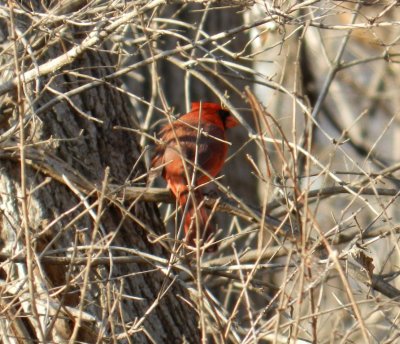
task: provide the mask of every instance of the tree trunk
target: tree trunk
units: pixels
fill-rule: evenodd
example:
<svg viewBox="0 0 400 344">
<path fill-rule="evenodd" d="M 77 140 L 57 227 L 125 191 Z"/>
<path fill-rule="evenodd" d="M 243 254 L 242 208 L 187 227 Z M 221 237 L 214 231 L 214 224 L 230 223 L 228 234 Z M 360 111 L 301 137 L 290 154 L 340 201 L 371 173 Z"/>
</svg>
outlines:
<svg viewBox="0 0 400 344">
<path fill-rule="evenodd" d="M 1 251 L 3 258 L 1 269 L 1 305 L 0 332 L 3 343 L 64 342 L 121 342 L 148 343 L 199 342 L 197 316 L 191 303 L 187 288 L 175 278 L 176 270 L 160 267 L 168 256 L 166 249 L 158 242 L 153 242 L 156 236 L 165 233 L 155 205 L 139 201 L 128 202 L 109 193 L 108 183 L 122 185 L 146 173 L 137 136 L 129 131 L 118 128 L 136 128 L 136 116 L 127 98 L 116 80 L 110 80 L 74 94 L 68 93 L 83 85 L 94 82 L 113 72 L 118 61 L 104 44 L 99 49 L 87 51 L 64 68 L 25 84 L 21 78 L 19 85 L 4 96 L 1 102 L 1 173 L 0 177 L 1 205 Z M 43 26 L 48 30 L 44 32 L 37 29 L 38 17 L 28 15 L 16 4 L 2 13 L 0 26 L 3 50 L 2 59 L 2 80 L 10 80 L 13 76 L 55 59 L 85 39 L 87 27 L 74 27 L 73 23 L 66 24 L 62 33 L 56 20 Z M 99 265 L 95 259 L 99 256 L 109 257 L 109 261 Z M 119 264 L 118 256 L 126 256 L 130 262 Z M 37 3 L 33 2 L 38 13 L 45 10 Z M 56 257 L 68 257 L 70 262 L 60 261 Z M 15 46 L 12 37 L 17 38 Z M 139 178 L 138 183 L 146 182 Z M 145 258 L 140 252 L 148 254 Z"/>
</svg>

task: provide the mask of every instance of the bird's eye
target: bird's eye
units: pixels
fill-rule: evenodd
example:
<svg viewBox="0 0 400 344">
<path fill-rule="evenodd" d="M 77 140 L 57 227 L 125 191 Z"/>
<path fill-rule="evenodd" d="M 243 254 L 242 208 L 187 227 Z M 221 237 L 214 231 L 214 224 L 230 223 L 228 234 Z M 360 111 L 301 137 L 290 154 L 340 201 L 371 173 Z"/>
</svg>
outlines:
<svg viewBox="0 0 400 344">
<path fill-rule="evenodd" d="M 234 116 L 233 117 L 229 110 L 220 109 L 218 113 L 224 125 L 225 129 L 232 128 L 238 125 L 239 123 Z"/>
<path fill-rule="evenodd" d="M 228 110 L 220 109 L 218 112 L 218 114 L 222 120 L 224 123 L 226 119 L 230 116 L 230 112 Z"/>
</svg>

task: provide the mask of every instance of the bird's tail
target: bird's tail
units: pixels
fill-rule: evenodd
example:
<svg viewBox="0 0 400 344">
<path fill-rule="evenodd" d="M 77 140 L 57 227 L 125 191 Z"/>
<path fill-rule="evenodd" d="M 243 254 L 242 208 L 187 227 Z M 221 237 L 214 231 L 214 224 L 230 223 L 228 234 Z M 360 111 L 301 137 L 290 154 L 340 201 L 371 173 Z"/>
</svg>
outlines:
<svg viewBox="0 0 400 344">
<path fill-rule="evenodd" d="M 188 204 L 184 220 L 184 224 L 185 236 L 187 241 L 190 246 L 195 246 L 195 240 L 197 237 L 196 228 L 196 224 L 198 220 L 200 231 L 200 238 L 204 242 L 208 241 L 211 237 L 216 231 L 211 221 L 203 203 L 204 198 L 201 192 L 197 190 L 194 193 L 194 197 L 189 196 L 187 191 L 183 192 L 179 195 L 179 201 L 182 211 L 185 211 L 186 206 L 187 202 Z M 214 249 L 216 249 L 216 245 L 213 245 Z"/>
</svg>

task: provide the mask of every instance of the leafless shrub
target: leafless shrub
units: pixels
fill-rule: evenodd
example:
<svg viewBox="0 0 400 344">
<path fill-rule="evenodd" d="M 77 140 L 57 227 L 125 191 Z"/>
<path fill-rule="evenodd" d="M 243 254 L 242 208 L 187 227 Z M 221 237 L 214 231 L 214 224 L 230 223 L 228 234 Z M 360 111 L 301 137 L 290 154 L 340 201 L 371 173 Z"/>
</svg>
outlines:
<svg viewBox="0 0 400 344">
<path fill-rule="evenodd" d="M 399 14 L 397 1 L 266 1 L 47 1 L 15 2 L 0 2 L 0 142 L 1 240 L 0 335 L 4 343 L 124 342 L 311 343 L 390 343 L 398 341 L 398 243 L 399 145 Z M 231 134 L 232 148 L 222 177 L 215 178 L 206 204 L 221 229 L 215 239 L 220 244 L 216 253 L 207 253 L 202 246 L 190 251 L 182 237 L 180 213 L 169 190 L 149 185 L 151 147 L 159 141 L 154 133 L 161 122 L 187 111 L 192 100 L 222 102 L 243 125 Z"/>
</svg>

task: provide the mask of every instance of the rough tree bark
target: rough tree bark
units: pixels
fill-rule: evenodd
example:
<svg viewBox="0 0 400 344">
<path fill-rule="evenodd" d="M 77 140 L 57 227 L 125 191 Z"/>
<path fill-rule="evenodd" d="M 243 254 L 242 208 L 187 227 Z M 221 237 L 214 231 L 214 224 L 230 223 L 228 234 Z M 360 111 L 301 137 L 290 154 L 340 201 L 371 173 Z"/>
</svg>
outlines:
<svg viewBox="0 0 400 344">
<path fill-rule="evenodd" d="M 145 173 L 145 167 L 141 160 L 141 150 L 135 135 L 115 127 L 135 128 L 135 115 L 126 96 L 115 88 L 121 86 L 114 79 L 65 99 L 63 95 L 81 85 L 103 77 L 113 71 L 117 62 L 115 57 L 104 49 L 99 49 L 87 51 L 62 69 L 28 84 L 22 83 L 3 97 L 1 103 L 1 158 L 0 162 L 1 252 L 6 258 L 1 265 L 0 309 L 0 332 L 3 343 L 64 342 L 182 342 L 199 342 L 197 317 L 187 292 L 173 276 L 174 270 L 162 270 L 148 259 L 122 264 L 113 264 L 114 257 L 125 254 L 115 249 L 132 248 L 162 258 L 167 258 L 167 251 L 158 243 L 152 243 L 153 233 L 160 235 L 164 230 L 155 205 L 141 202 L 127 202 L 107 193 L 107 183 L 123 184 Z M 54 59 L 84 39 L 87 28 L 79 28 L 69 24 L 63 36 L 53 34 L 52 29 L 59 29 L 55 22 L 47 24 L 48 33 L 39 32 L 22 5 L 14 4 L 14 10 L 3 3 L 0 27 L 2 54 L 2 82 L 24 71 Z M 70 257 L 72 264 L 58 265 L 40 258 L 45 254 L 60 257 Z M 109 256 L 110 264 L 98 265 L 93 261 L 96 256 Z M 38 13 L 46 11 L 39 2 L 31 2 Z M 92 192 L 82 189 L 79 181 L 87 185 L 93 185 Z M 61 100 L 49 107 L 44 106 L 57 97 Z M 72 263 L 78 258 L 85 258 L 80 266 Z M 24 38 L 13 42 L 12 38 L 23 34 Z"/>
</svg>

